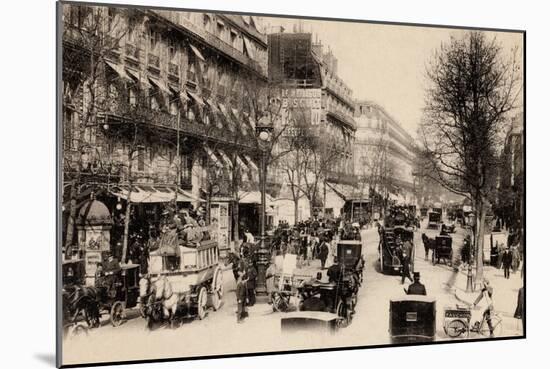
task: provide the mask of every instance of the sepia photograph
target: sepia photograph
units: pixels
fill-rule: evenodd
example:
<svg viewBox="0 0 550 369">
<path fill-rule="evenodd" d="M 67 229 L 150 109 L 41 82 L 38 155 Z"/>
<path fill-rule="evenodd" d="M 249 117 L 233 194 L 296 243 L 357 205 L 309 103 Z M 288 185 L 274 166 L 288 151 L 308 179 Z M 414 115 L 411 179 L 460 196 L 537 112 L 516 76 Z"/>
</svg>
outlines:
<svg viewBox="0 0 550 369">
<path fill-rule="evenodd" d="M 212 11 L 62 1 L 57 3 L 57 366 L 72 366 L 306 352 L 425 344 L 481 342 L 525 338 L 525 35 L 523 30 L 478 28 L 284 15 Z"/>
</svg>

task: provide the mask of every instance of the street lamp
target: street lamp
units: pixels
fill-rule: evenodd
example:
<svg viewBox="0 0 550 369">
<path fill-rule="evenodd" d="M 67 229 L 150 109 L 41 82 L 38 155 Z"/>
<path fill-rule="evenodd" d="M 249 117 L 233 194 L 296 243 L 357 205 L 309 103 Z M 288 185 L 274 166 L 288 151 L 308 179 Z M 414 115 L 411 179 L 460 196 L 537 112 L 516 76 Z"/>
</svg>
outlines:
<svg viewBox="0 0 550 369">
<path fill-rule="evenodd" d="M 267 294 L 266 281 L 266 272 L 267 268 L 270 263 L 270 251 L 267 249 L 265 240 L 266 238 L 265 228 L 266 214 L 266 184 L 267 162 L 267 154 L 269 149 L 273 128 L 273 127 L 268 118 L 265 114 L 258 122 L 256 125 L 256 135 L 258 139 L 258 144 L 262 153 L 261 158 L 261 167 L 260 180 L 261 196 L 260 243 L 260 247 L 257 251 L 257 263 L 258 275 L 256 289 L 257 295 L 263 295 Z"/>
</svg>

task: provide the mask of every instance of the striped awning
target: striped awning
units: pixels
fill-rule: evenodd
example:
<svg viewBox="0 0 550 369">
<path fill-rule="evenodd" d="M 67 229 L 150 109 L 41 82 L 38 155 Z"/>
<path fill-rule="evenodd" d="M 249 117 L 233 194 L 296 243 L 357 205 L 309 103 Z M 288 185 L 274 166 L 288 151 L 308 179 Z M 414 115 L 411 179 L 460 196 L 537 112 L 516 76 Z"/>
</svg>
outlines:
<svg viewBox="0 0 550 369">
<path fill-rule="evenodd" d="M 105 60 L 105 63 L 112 69 L 123 79 L 127 80 L 131 80 L 131 79 L 125 71 L 124 68 L 118 65 L 107 60 Z"/>
<path fill-rule="evenodd" d="M 204 62 L 205 62 L 205 58 L 203 56 L 200 52 L 194 45 L 191 44 L 189 45 L 191 49 L 197 58 L 198 58 Z"/>
</svg>

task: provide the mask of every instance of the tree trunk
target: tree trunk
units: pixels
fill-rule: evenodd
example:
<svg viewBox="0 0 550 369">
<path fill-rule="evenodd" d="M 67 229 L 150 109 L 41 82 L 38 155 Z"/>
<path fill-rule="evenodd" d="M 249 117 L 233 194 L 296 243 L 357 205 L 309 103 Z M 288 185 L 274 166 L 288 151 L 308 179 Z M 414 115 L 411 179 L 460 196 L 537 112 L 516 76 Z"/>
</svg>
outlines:
<svg viewBox="0 0 550 369">
<path fill-rule="evenodd" d="M 132 183 L 131 179 L 132 173 L 132 150 L 130 150 L 128 154 L 129 161 L 128 162 L 128 183 L 127 200 L 127 204 L 125 214 L 124 226 L 123 243 L 123 247 L 121 257 L 121 262 L 126 264 L 126 258 L 128 246 L 129 228 L 130 219 L 131 211 L 131 203 Z"/>
<path fill-rule="evenodd" d="M 239 240 L 239 233 L 240 229 L 239 224 L 239 202 L 234 200 L 233 203 L 233 209 L 232 213 L 233 221 L 233 226 L 234 234 L 233 239 L 235 242 L 237 247 L 237 244 Z"/>
<path fill-rule="evenodd" d="M 480 285 L 483 280 L 483 257 L 484 231 L 486 212 L 485 205 L 483 199 L 476 199 L 475 203 L 476 209 L 476 232 L 475 236 L 476 244 L 476 268 L 475 285 Z"/>
<path fill-rule="evenodd" d="M 299 220 L 299 197 L 298 199 L 295 195 L 294 202 L 294 224 L 297 224 Z"/>
</svg>

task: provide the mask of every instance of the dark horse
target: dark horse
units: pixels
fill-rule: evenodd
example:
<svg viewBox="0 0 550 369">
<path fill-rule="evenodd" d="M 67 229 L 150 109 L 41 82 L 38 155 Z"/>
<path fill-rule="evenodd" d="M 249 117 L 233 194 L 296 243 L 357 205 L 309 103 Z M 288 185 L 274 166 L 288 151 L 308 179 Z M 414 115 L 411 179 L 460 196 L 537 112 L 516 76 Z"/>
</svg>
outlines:
<svg viewBox="0 0 550 369">
<path fill-rule="evenodd" d="M 99 327 L 100 321 L 99 301 L 100 293 L 98 289 L 94 287 L 75 285 L 65 287 L 62 294 L 64 325 L 72 325 L 77 323 L 77 320 L 80 314 L 83 313 L 84 319 L 89 327 Z"/>
<path fill-rule="evenodd" d="M 428 256 L 430 248 L 432 251 L 435 247 L 435 239 L 431 238 L 430 238 L 424 233 L 422 233 L 422 241 L 424 246 L 425 252 L 425 260 L 428 260 Z"/>
</svg>

